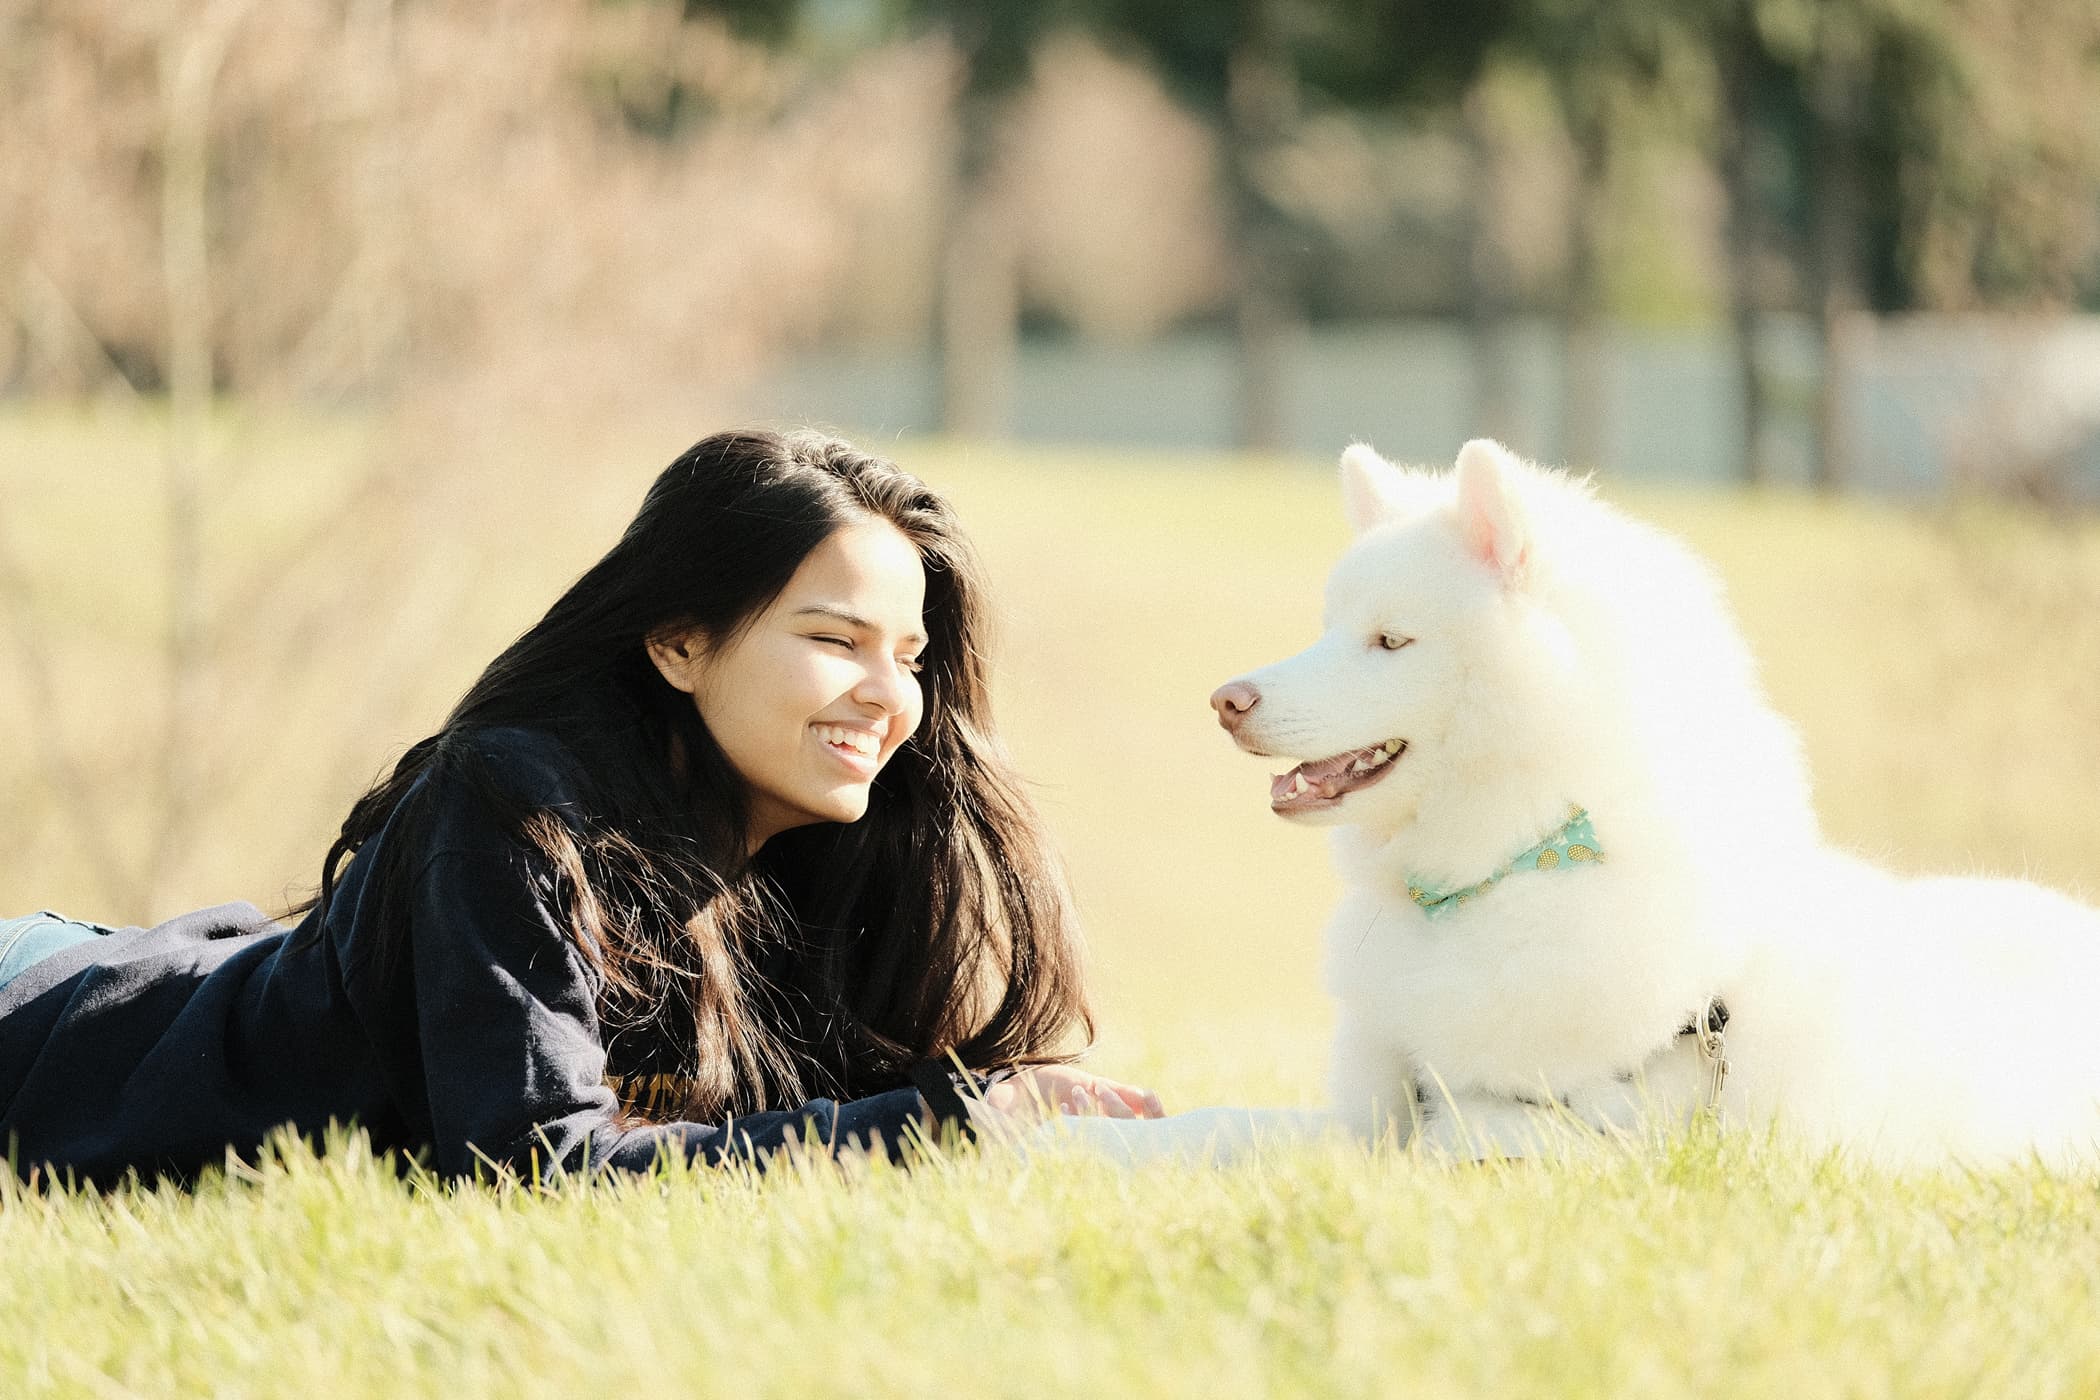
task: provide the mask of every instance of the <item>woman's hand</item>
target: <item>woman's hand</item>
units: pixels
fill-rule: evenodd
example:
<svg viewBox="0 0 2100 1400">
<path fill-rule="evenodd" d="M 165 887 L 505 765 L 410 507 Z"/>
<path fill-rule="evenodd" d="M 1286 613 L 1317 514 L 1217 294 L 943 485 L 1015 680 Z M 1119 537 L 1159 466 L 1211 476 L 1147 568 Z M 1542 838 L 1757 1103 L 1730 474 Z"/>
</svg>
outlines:
<svg viewBox="0 0 2100 1400">
<path fill-rule="evenodd" d="M 1019 1071 L 994 1083 L 984 1092 L 984 1105 L 1013 1121 L 1026 1123 L 1057 1114 L 1096 1115 L 1118 1118 L 1157 1118 L 1165 1115 L 1159 1096 L 1148 1090 L 1102 1077 L 1068 1065 L 1046 1065 Z"/>
<path fill-rule="evenodd" d="M 982 1096 L 965 1092 L 961 1098 L 973 1128 L 995 1135 L 1027 1127 L 1060 1115 L 1093 1116 L 1128 1119 L 1165 1117 L 1165 1111 L 1156 1093 L 1064 1065 L 1045 1065 L 1007 1073 L 985 1088 Z M 931 1105 L 923 1108 L 928 1132 L 938 1131 Z"/>
</svg>

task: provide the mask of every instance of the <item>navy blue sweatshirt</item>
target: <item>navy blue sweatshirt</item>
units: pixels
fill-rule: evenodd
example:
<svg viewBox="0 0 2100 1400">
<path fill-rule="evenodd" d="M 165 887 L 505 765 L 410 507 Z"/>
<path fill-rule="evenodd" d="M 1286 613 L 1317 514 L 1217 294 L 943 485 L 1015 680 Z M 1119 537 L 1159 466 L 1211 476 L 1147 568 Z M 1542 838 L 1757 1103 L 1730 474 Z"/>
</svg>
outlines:
<svg viewBox="0 0 2100 1400">
<path fill-rule="evenodd" d="M 460 780 L 430 777 L 433 817 L 414 874 L 406 950 L 386 976 L 364 973 L 379 902 L 365 877 L 379 844 L 399 835 L 387 825 L 347 864 L 326 913 L 287 931 L 249 904 L 220 905 L 150 928 L 128 928 L 54 953 L 0 989 L 0 1150 L 11 1144 L 18 1173 L 45 1164 L 106 1184 L 131 1170 L 182 1177 L 223 1161 L 227 1147 L 248 1155 L 280 1125 L 314 1136 L 331 1122 L 362 1125 L 377 1148 L 424 1152 L 444 1176 L 471 1176 L 484 1159 L 542 1178 L 609 1167 L 647 1169 L 664 1151 L 711 1163 L 758 1153 L 809 1133 L 833 1147 L 850 1141 L 897 1153 L 922 1101 L 909 1086 L 840 1104 L 827 1099 L 716 1124 L 685 1122 L 622 1126 L 596 1010 L 601 983 L 538 895 L 533 854 L 508 839 Z M 551 738 L 518 729 L 479 736 L 495 781 L 529 805 L 578 812 L 568 754 Z"/>
</svg>

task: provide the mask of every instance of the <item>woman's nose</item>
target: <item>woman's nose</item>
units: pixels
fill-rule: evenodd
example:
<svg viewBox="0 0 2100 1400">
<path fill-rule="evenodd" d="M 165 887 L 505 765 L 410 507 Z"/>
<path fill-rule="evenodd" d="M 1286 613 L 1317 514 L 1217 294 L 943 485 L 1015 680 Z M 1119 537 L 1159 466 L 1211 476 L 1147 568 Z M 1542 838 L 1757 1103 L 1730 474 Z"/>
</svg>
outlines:
<svg viewBox="0 0 2100 1400">
<path fill-rule="evenodd" d="M 1217 713 L 1220 725 L 1230 733 L 1235 733 L 1246 716 L 1260 701 L 1260 691 L 1249 682 L 1235 680 L 1220 686 L 1210 697 L 1210 705 Z"/>
<path fill-rule="evenodd" d="M 871 667 L 866 673 L 862 682 L 855 690 L 855 697 L 863 703 L 880 706 L 886 713 L 897 714 L 908 710 L 917 693 L 917 677 L 900 663 L 886 666 Z"/>
</svg>

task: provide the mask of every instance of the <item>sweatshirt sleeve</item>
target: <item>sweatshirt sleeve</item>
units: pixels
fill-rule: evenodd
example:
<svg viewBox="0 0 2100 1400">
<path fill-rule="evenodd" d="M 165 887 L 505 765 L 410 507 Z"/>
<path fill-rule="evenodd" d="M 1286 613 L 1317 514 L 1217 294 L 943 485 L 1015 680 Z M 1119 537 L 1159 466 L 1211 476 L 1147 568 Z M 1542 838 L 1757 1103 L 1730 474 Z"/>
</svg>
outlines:
<svg viewBox="0 0 2100 1400">
<path fill-rule="evenodd" d="M 539 1180 L 611 1167 L 647 1171 L 667 1151 L 710 1164 L 738 1159 L 763 1161 L 768 1150 L 811 1139 L 830 1150 L 853 1144 L 899 1155 L 922 1104 L 911 1087 L 842 1103 L 817 1098 L 793 1110 L 750 1114 L 718 1125 L 684 1122 L 623 1127 L 617 1122 L 617 1100 L 605 1080 L 605 1055 L 597 1019 L 593 972 L 528 887 L 518 851 L 445 849 L 428 860 L 414 890 L 411 937 L 415 1010 L 436 1167 L 445 1176 L 468 1176 L 491 1163 Z"/>
</svg>

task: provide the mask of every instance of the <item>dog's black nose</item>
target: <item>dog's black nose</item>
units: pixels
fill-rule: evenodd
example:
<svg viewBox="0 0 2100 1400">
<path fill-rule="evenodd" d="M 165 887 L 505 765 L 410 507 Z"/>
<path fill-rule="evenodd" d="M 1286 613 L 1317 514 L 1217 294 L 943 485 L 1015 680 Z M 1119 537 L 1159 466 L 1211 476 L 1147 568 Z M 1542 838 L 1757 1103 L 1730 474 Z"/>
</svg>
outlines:
<svg viewBox="0 0 2100 1400">
<path fill-rule="evenodd" d="M 1210 704 L 1217 713 L 1220 725 L 1229 732 L 1235 733 L 1247 714 L 1260 702 L 1260 692 L 1252 685 L 1243 681 L 1231 681 L 1219 687 L 1210 697 Z"/>
</svg>

